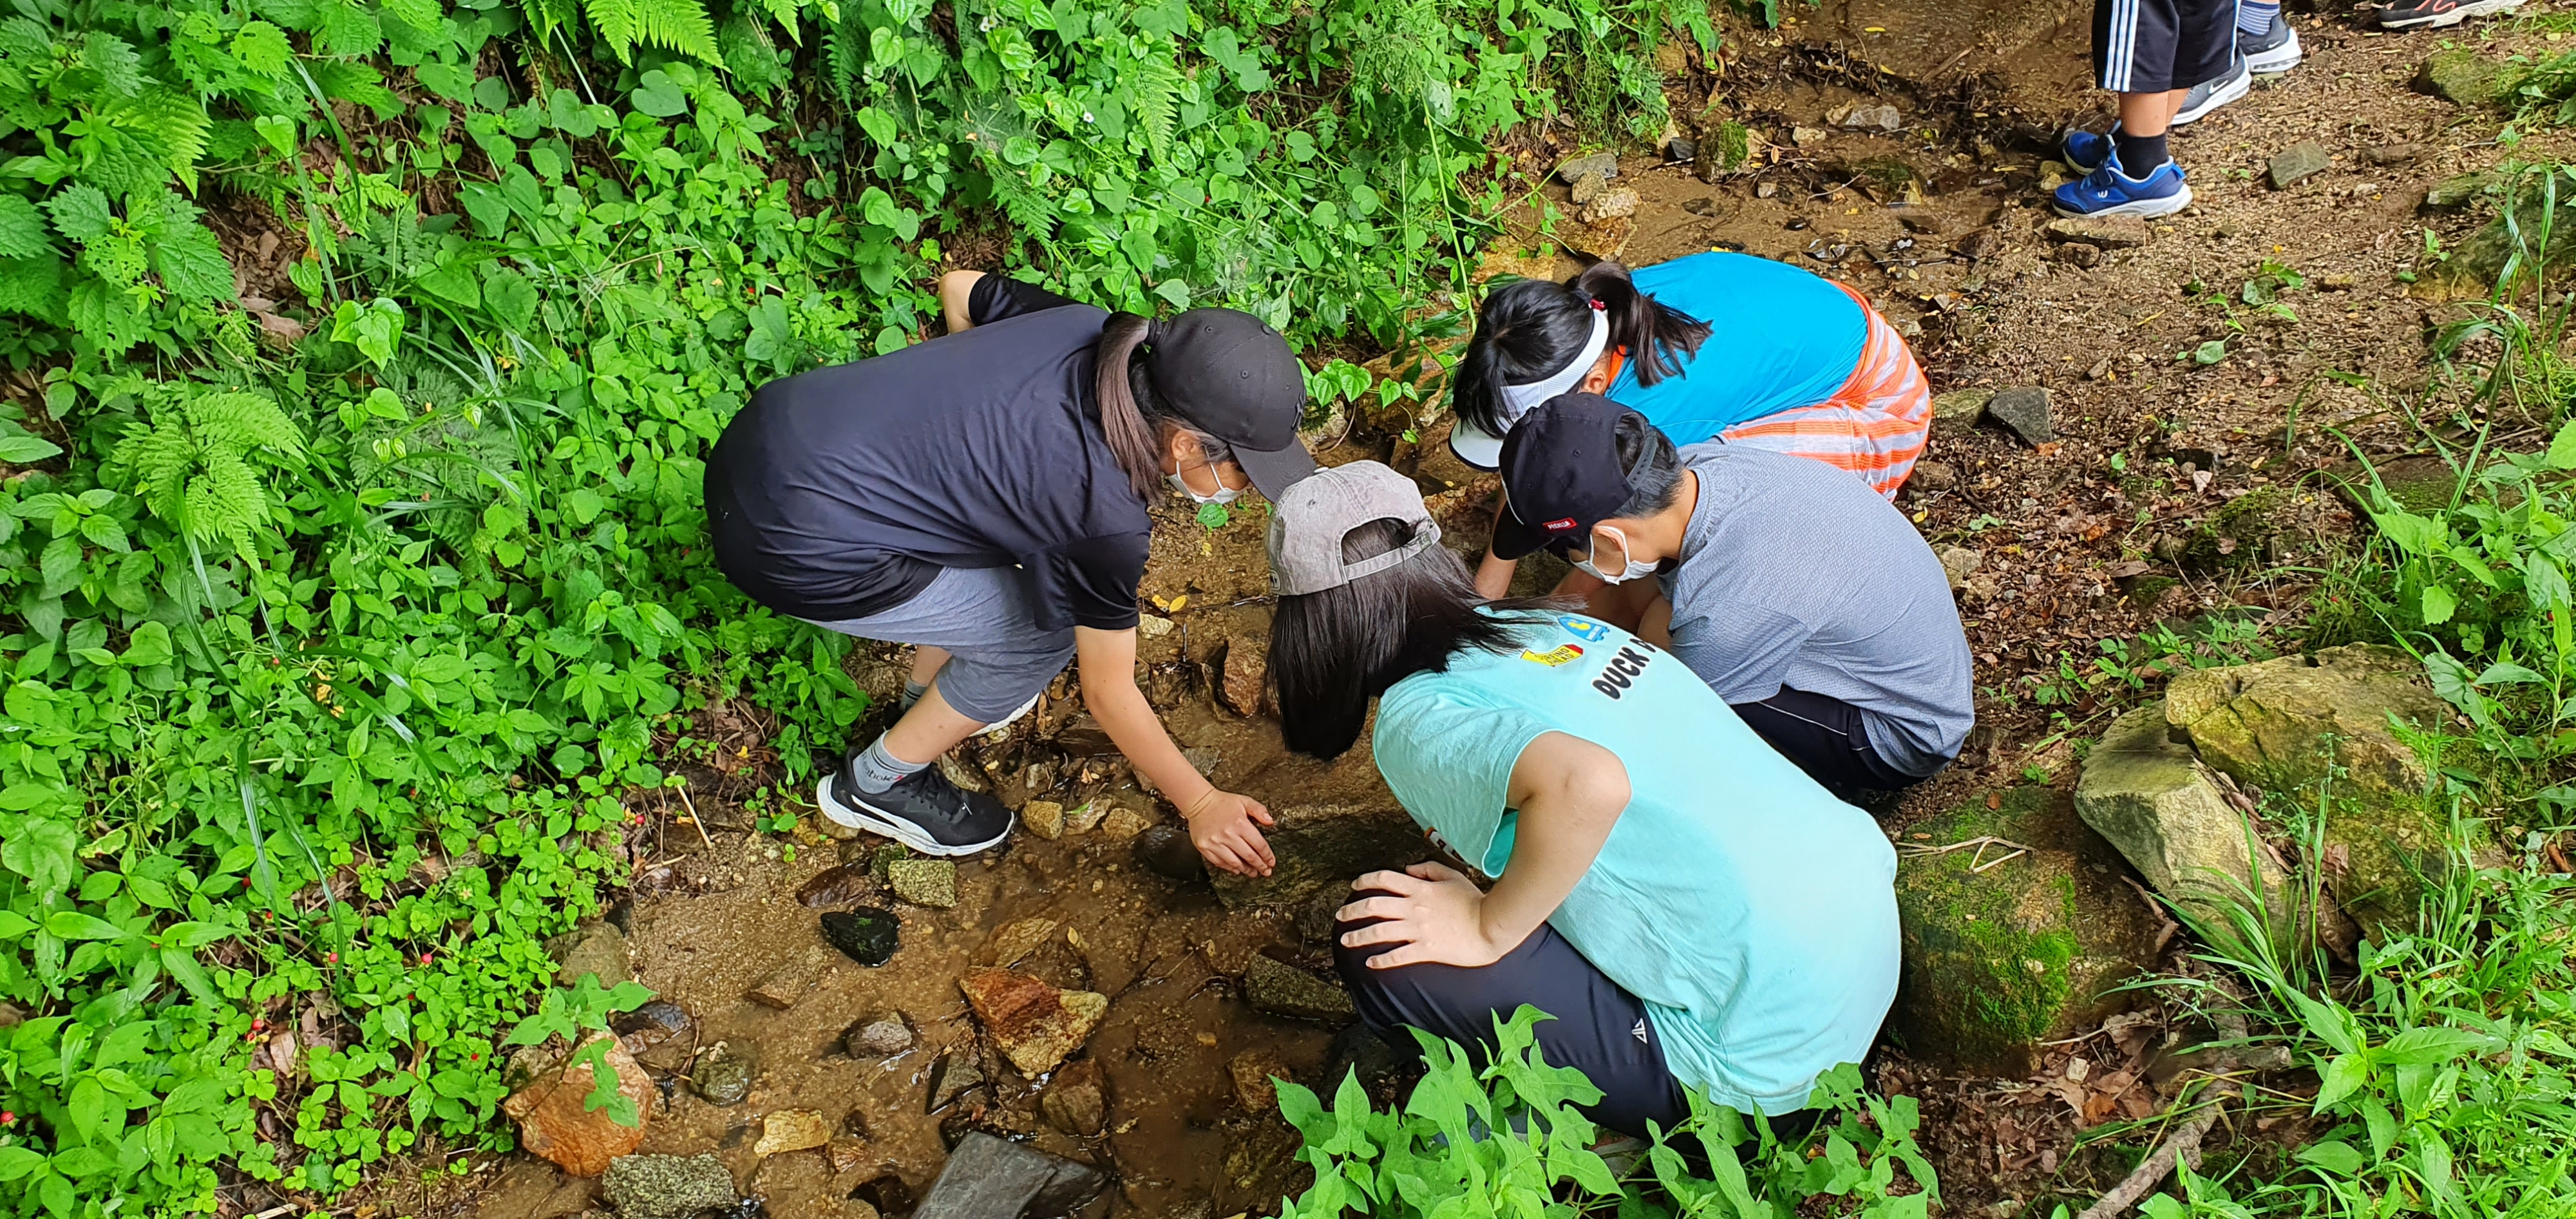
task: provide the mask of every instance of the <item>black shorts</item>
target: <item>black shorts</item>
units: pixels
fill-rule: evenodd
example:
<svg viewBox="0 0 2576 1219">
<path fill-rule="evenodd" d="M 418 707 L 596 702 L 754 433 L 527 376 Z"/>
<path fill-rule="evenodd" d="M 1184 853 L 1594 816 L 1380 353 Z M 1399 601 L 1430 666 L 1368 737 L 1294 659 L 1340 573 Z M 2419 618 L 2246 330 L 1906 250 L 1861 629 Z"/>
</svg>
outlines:
<svg viewBox="0 0 2576 1219">
<path fill-rule="evenodd" d="M 1767 743 L 1836 796 L 1852 803 L 1856 793 L 1901 790 L 1925 777 L 1906 774 L 1881 759 L 1868 739 L 1862 713 L 1857 707 L 1834 698 L 1783 686 L 1773 697 L 1757 702 L 1730 705 L 1741 720 Z"/>
<path fill-rule="evenodd" d="M 2100 88 L 2117 93 L 2151 93 L 2190 88 L 2225 76 L 2235 56 L 2236 0 L 2096 0 L 2093 16 L 2093 61 Z"/>
</svg>

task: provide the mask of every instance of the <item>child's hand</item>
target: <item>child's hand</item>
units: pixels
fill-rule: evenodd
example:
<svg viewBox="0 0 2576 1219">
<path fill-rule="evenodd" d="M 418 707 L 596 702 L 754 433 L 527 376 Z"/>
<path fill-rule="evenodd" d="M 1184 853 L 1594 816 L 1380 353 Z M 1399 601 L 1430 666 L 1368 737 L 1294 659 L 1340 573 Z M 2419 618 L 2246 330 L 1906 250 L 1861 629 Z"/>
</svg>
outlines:
<svg viewBox="0 0 2576 1219">
<path fill-rule="evenodd" d="M 1212 788 L 1183 812 L 1193 844 L 1211 867 L 1246 876 L 1269 876 L 1275 867 L 1275 858 L 1257 827 L 1275 824 L 1263 804 L 1246 796 Z"/>
</svg>

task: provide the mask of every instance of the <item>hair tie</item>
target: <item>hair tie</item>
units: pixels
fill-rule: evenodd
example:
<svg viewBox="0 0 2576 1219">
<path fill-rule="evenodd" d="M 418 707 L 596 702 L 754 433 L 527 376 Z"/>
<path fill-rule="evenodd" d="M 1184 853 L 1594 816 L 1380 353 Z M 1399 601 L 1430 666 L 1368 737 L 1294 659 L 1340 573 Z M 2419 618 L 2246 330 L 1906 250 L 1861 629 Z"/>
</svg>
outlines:
<svg viewBox="0 0 2576 1219">
<path fill-rule="evenodd" d="M 1602 299 L 1596 296 L 1590 298 L 1590 307 L 1595 311 L 1606 311 L 1607 307 L 1606 302 Z"/>
</svg>

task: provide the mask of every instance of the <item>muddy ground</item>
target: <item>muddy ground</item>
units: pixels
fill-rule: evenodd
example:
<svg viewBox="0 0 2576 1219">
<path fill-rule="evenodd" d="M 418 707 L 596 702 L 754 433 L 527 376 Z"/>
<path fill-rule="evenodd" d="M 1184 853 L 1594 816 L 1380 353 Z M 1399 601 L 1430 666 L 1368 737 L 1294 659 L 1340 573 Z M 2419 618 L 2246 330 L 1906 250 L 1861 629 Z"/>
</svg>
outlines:
<svg viewBox="0 0 2576 1219">
<path fill-rule="evenodd" d="M 2233 621 L 2240 650 L 2293 647 L 2323 564 L 2354 524 L 2331 486 L 2352 445 L 2383 459 L 2422 447 L 2395 402 L 2429 383 L 2428 334 L 2463 308 L 2411 295 L 2430 231 L 2454 246 L 2474 219 L 2419 210 L 2430 183 L 2502 160 L 2501 118 L 2416 93 L 2408 83 L 2438 44 L 2544 56 L 2563 35 L 2538 5 L 2518 19 L 2439 34 L 2382 37 L 2345 12 L 2294 14 L 2310 58 L 2175 139 L 2199 200 L 2144 243 L 2081 266 L 2045 237 L 2037 184 L 2054 130 L 2098 105 L 2085 91 L 2083 9 L 2024 5 L 1974 31 L 1911 27 L 1894 2 L 1801 9 L 1778 34 L 1735 26 L 1719 63 L 1667 63 L 1682 128 L 1733 118 L 1757 136 L 1758 166 L 1712 184 L 1648 152 L 1625 157 L 1619 181 L 1642 196 L 1625 226 L 1582 226 L 1559 183 L 1536 188 L 1489 267 L 1547 275 L 1588 254 L 1642 264 L 1718 247 L 1788 260 L 1859 286 L 1910 333 L 1937 389 L 2039 385 L 2052 390 L 2057 440 L 2034 447 L 1992 427 L 1941 428 L 1901 504 L 1934 543 L 1980 554 L 1960 601 L 1979 666 L 1980 727 L 1960 765 L 1905 799 L 1888 828 L 2028 778 L 2071 784 L 2077 747 L 2139 692 L 2088 667 L 2104 641 Z M 693 1045 L 756 1043 L 761 1068 L 746 1100 L 720 1107 L 674 1086 L 642 1149 L 719 1155 L 776 1216 L 850 1215 L 852 1186 L 888 1171 L 926 1189 L 944 1161 L 942 1129 L 993 1128 L 1112 1171 L 1111 1213 L 1177 1219 L 1269 1212 L 1300 1183 L 1290 1131 L 1240 1098 L 1228 1064 L 1259 1051 L 1316 1085 L 1332 1029 L 1254 1012 L 1232 982 L 1255 952 L 1316 969 L 1328 961 L 1311 911 L 1229 912 L 1204 881 L 1173 881 L 1142 867 L 1124 831 L 1173 818 L 1084 733 L 1069 680 L 1031 722 L 971 750 L 972 764 L 1013 803 L 1036 796 L 1135 814 L 1053 842 L 1026 835 L 963 868 L 956 908 L 901 907 L 903 950 L 880 970 L 843 965 L 785 1012 L 743 997 L 771 969 L 818 938 L 798 888 L 876 844 L 788 838 L 662 829 L 673 862 L 643 879 L 628 913 L 637 976 L 696 1017 Z M 2002 1215 L 2045 1195 L 2089 1199 L 2135 1159 L 2138 1138 L 2078 1150 L 2085 1128 L 2141 1115 L 2139 1098 L 2099 1086 L 2148 1074 L 2156 1029 L 2151 1019 L 2060 1048 L 2033 1080 L 1955 1079 L 1888 1047 L 1871 1066 L 1881 1084 L 1922 1097 L 1948 1208 Z M 1380 800 L 1364 747 L 1332 767 L 1284 755 L 1272 725 L 1219 706 L 1229 650 L 1260 644 L 1268 612 L 1257 510 L 1212 533 L 1168 510 L 1145 592 L 1169 630 L 1144 641 L 1145 685 L 1184 747 L 1206 750 L 1218 784 L 1284 805 Z M 931 1064 L 977 1038 L 955 980 L 990 957 L 995 931 L 1038 917 L 1059 924 L 1021 964 L 1051 981 L 1113 997 L 1086 1054 L 1106 1074 L 1107 1125 L 1093 1138 L 1065 1135 L 1037 1113 L 1035 1085 L 1003 1071 L 990 1093 L 932 1115 L 925 1102 Z M 1390 457 L 1422 479 L 1461 549 L 1481 544 L 1491 485 L 1441 457 L 1437 420 L 1407 442 L 1400 420 L 1351 420 L 1324 445 L 1326 461 Z M 384 1202 L 493 1219 L 548 1219 L 592 1206 L 592 1186 L 526 1157 L 504 1157 L 431 1196 L 393 1187 Z M 837 1168 L 820 1151 L 756 1157 L 761 1115 L 795 1107 L 855 1118 L 864 1149 Z M 854 1018 L 891 1008 L 918 1028 L 919 1046 L 885 1061 L 839 1053 L 835 1039 Z M 2334 155 L 2333 167 L 2283 191 L 2263 180 L 2269 158 L 2305 140 Z M 1845 131 L 1827 117 L 1858 100 L 1898 107 L 1899 131 Z M 853 661 L 865 684 L 891 693 L 900 657 L 882 652 Z M 2277 311 L 2245 304 L 2246 281 L 2287 271 Z M 1921 198 L 1864 165 L 1889 157 L 1913 168 Z M 1534 180 L 1571 146 L 1521 149 Z M 2514 152 L 2535 159 L 2564 141 L 2543 132 Z M 2214 339 L 2227 354 L 2209 365 L 2188 356 Z M 2096 682 L 2059 677 L 2066 657 Z"/>
</svg>

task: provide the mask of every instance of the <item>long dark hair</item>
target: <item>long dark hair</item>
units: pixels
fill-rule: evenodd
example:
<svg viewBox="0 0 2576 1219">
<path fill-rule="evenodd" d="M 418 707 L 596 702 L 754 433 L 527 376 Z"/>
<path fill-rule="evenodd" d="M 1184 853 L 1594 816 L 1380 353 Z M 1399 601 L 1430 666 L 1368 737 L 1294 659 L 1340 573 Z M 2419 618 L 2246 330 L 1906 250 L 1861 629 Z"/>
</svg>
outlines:
<svg viewBox="0 0 2576 1219">
<path fill-rule="evenodd" d="M 1611 347 L 1626 347 L 1640 385 L 1651 386 L 1675 374 L 1711 334 L 1711 326 L 1636 290 L 1624 265 L 1606 260 L 1593 265 L 1562 285 L 1537 279 L 1506 282 L 1488 295 L 1479 311 L 1478 324 L 1454 377 L 1454 409 L 1459 416 L 1497 438 L 1505 433 L 1505 386 L 1540 381 L 1578 357 L 1589 339 L 1594 302 L 1607 312 Z"/>
<path fill-rule="evenodd" d="M 1321 592 L 1280 597 L 1269 642 L 1268 669 L 1275 680 L 1285 742 L 1294 750 L 1325 759 L 1340 756 L 1355 741 L 1367 715 L 1368 701 L 1413 673 L 1445 670 L 1452 655 L 1469 648 L 1501 653 L 1520 646 L 1526 627 L 1476 611 L 1487 604 L 1502 610 L 1551 608 L 1545 600 L 1485 601 L 1476 594 L 1463 561 L 1446 547 L 1434 544 L 1397 566 Z M 1414 527 L 1397 518 L 1381 518 L 1353 528 L 1342 539 L 1342 557 L 1347 564 L 1388 553 L 1412 541 Z"/>
<path fill-rule="evenodd" d="M 1105 320 L 1095 352 L 1095 394 L 1108 450 L 1139 496 L 1151 503 L 1165 484 L 1161 464 L 1161 441 L 1166 426 L 1185 426 L 1160 402 L 1138 348 L 1150 345 L 1161 331 L 1162 321 L 1119 311 Z M 1218 442 L 1202 435 L 1203 446 Z"/>
</svg>

